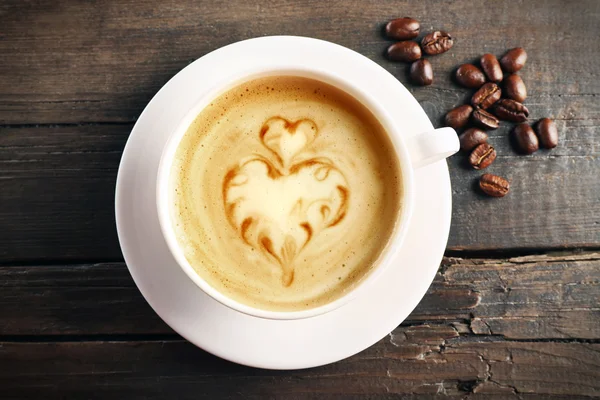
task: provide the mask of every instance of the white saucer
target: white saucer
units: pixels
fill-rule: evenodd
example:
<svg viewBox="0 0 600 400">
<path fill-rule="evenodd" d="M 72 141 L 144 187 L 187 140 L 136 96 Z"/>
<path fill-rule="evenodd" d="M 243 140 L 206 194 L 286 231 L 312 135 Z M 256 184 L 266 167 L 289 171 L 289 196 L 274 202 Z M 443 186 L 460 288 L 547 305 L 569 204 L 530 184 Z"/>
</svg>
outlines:
<svg viewBox="0 0 600 400">
<path fill-rule="evenodd" d="M 163 148 L 169 136 L 201 96 L 244 70 L 253 71 L 263 65 L 317 65 L 336 70 L 351 79 L 364 81 L 373 97 L 379 99 L 405 129 L 403 134 L 409 137 L 433 128 L 424 111 L 401 83 L 377 64 L 351 50 L 320 40 L 296 37 L 265 37 L 236 43 L 213 52 L 199 59 L 181 71 L 161 89 L 144 110 L 132 131 L 124 151 L 118 175 L 116 193 L 116 217 L 118 234 L 125 261 L 140 291 L 159 316 L 179 334 L 202 349 L 225 359 L 249 366 L 272 369 L 293 369 L 313 367 L 341 360 L 363 350 L 383 338 L 406 318 L 425 294 L 437 271 L 448 239 L 451 214 L 451 190 L 447 165 L 443 161 L 415 171 L 416 196 L 415 209 L 403 248 L 397 258 L 397 267 L 389 269 L 357 299 L 334 311 L 309 319 L 285 321 L 255 318 L 229 309 L 202 292 L 185 274 L 172 257 L 162 236 L 158 221 L 155 196 L 158 165 Z"/>
</svg>

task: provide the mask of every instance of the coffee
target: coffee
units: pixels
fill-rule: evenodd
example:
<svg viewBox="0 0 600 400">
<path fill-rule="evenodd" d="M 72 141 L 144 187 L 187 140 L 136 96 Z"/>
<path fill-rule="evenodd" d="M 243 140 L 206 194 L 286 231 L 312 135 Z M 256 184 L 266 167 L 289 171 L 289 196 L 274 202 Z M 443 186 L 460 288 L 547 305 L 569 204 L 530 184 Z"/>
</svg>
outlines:
<svg viewBox="0 0 600 400">
<path fill-rule="evenodd" d="M 212 101 L 196 118 L 183 137 L 176 151 L 170 177 L 171 216 L 178 243 L 190 265 L 211 286 L 229 298 L 250 306 L 271 311 L 299 311 L 327 304 L 349 292 L 373 270 L 395 229 L 402 202 L 402 177 L 394 147 L 380 122 L 364 105 L 342 90 L 317 80 L 291 76 L 275 76 L 255 79 L 227 91 Z"/>
<path fill-rule="evenodd" d="M 452 36 L 446 32 L 442 31 L 436 31 L 426 35 L 421 42 L 421 46 L 424 53 L 430 55 L 436 55 L 441 54 L 447 51 L 452 47 L 454 42 Z"/>
<path fill-rule="evenodd" d="M 479 170 L 484 169 L 488 167 L 493 163 L 496 158 L 496 152 L 494 147 L 485 142 L 484 143 L 477 145 L 472 151 L 469 157 L 469 162 L 474 169 Z"/>
<path fill-rule="evenodd" d="M 480 64 L 486 76 L 490 82 L 499 83 L 503 80 L 503 75 L 504 75 L 499 62 L 497 58 L 493 54 L 487 53 L 482 56 L 480 60 Z"/>
<path fill-rule="evenodd" d="M 490 82 L 486 83 L 474 93 L 471 99 L 471 103 L 474 107 L 484 109 L 484 110 L 488 108 L 498 101 L 501 97 L 501 89 L 494 83 Z"/>
<path fill-rule="evenodd" d="M 421 49 L 417 43 L 413 41 L 403 41 L 401 42 L 397 42 L 391 45 L 387 50 L 387 55 L 390 60 L 395 61 L 408 62 L 412 62 L 417 60 L 421 58 L 422 54 Z"/>
<path fill-rule="evenodd" d="M 450 126 L 455 129 L 463 128 L 468 122 L 470 118 L 474 108 L 469 105 L 461 105 L 451 110 L 446 114 L 445 119 L 446 125 Z"/>
<path fill-rule="evenodd" d="M 463 133 L 459 136 L 460 146 L 461 150 L 467 152 L 472 150 L 476 147 L 483 143 L 487 143 L 488 137 L 487 133 L 477 128 L 469 128 Z"/>
<path fill-rule="evenodd" d="M 433 82 L 433 70 L 430 62 L 426 59 L 419 59 L 411 64 L 410 71 L 410 76 L 413 82 L 416 84 L 423 86 L 431 85 Z"/>
<path fill-rule="evenodd" d="M 539 140 L 534 131 L 529 124 L 525 123 L 521 123 L 514 128 L 513 133 L 515 140 L 516 146 L 519 152 L 523 154 L 532 154 L 539 149 Z"/>
<path fill-rule="evenodd" d="M 524 102 L 527 96 L 527 92 L 526 87 L 522 79 L 519 75 L 515 74 L 511 74 L 505 79 L 504 86 L 505 90 L 504 91 L 505 97 L 516 101 L 520 103 Z"/>
<path fill-rule="evenodd" d="M 480 179 L 479 185 L 483 192 L 488 195 L 494 197 L 503 197 L 509 192 L 510 186 L 509 182 L 505 179 L 499 176 L 490 174 L 483 174 Z"/>
<path fill-rule="evenodd" d="M 459 84 L 465 87 L 470 88 L 479 88 L 486 82 L 486 78 L 483 72 L 473 64 L 463 64 L 458 67 L 455 74 L 456 80 Z"/>
</svg>

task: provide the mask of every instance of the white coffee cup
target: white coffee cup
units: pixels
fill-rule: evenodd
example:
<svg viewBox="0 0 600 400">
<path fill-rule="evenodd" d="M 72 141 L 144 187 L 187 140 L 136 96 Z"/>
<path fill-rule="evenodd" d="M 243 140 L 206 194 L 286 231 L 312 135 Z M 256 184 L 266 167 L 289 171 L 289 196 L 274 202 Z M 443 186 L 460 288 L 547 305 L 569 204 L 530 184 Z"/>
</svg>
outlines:
<svg viewBox="0 0 600 400">
<path fill-rule="evenodd" d="M 238 53 L 247 52 L 249 57 L 256 53 L 256 46 L 267 52 L 270 44 L 295 46 L 299 41 L 313 41 L 314 55 L 309 52 L 299 59 L 262 58 L 248 63 L 247 67 L 231 68 L 231 73 L 220 73 L 220 79 L 216 79 L 209 90 L 199 94 L 193 105 L 174 129 L 163 151 L 158 170 L 156 200 L 160 225 L 166 243 L 173 256 L 186 275 L 203 291 L 217 301 L 234 310 L 257 317 L 283 320 L 308 318 L 335 310 L 360 295 L 389 268 L 401 266 L 392 265 L 392 260 L 403 244 L 413 211 L 415 189 L 414 170 L 442 160 L 459 151 L 459 140 L 453 128 L 443 128 L 424 132 L 406 139 L 402 133 L 402 129 L 390 115 L 395 110 L 384 107 L 371 93 L 368 83 L 369 76 L 361 76 L 358 68 L 345 70 L 322 58 L 330 49 L 332 54 L 339 51 L 352 52 L 358 65 L 365 63 L 365 73 L 390 74 L 385 70 L 359 54 L 335 44 L 308 38 L 278 36 L 259 38 L 233 44 L 209 54 L 204 57 L 222 57 L 220 53 L 234 50 Z M 368 108 L 378 119 L 388 134 L 395 149 L 403 175 L 403 205 L 398 216 L 397 228 L 374 269 L 352 290 L 342 297 L 327 304 L 307 310 L 287 312 L 263 310 L 240 303 L 226 296 L 214 288 L 197 274 L 186 258 L 176 238 L 170 213 L 172 207 L 168 187 L 173 159 L 178 146 L 188 127 L 198 114 L 216 97 L 241 83 L 261 77 L 291 75 L 316 79 L 337 87 L 351 95 Z M 415 102 L 409 92 L 405 91 L 407 98 L 398 100 L 398 108 L 405 102 Z"/>
</svg>

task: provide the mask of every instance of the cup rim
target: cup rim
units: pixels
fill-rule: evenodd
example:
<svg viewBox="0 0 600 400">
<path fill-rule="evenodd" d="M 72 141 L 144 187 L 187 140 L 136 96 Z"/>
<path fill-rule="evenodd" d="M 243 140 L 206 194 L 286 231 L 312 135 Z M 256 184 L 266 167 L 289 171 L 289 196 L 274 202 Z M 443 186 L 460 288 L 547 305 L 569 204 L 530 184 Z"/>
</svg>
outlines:
<svg viewBox="0 0 600 400">
<path fill-rule="evenodd" d="M 388 112 L 378 102 L 362 89 L 338 76 L 322 69 L 304 66 L 300 67 L 291 65 L 267 67 L 251 71 L 242 71 L 236 76 L 230 76 L 227 84 L 215 85 L 203 95 L 188 111 L 171 133 L 160 157 L 156 185 L 156 204 L 161 231 L 170 252 L 182 270 L 203 292 L 222 304 L 232 309 L 251 316 L 277 320 L 291 320 L 309 318 L 330 312 L 352 301 L 362 293 L 391 266 L 391 261 L 398 252 L 405 238 L 413 208 L 414 194 L 414 173 L 409 153 L 399 128 L 393 121 Z M 399 163 L 402 176 L 402 206 L 396 218 L 394 231 L 369 272 L 349 291 L 333 301 L 317 307 L 298 311 L 271 311 L 246 305 L 225 295 L 212 286 L 197 273 L 187 260 L 175 236 L 169 206 L 169 193 L 168 186 L 170 181 L 172 161 L 178 147 L 189 126 L 209 102 L 221 94 L 242 83 L 266 76 L 295 76 L 311 78 L 330 84 L 352 96 L 367 108 L 383 126 L 392 144 Z"/>
</svg>

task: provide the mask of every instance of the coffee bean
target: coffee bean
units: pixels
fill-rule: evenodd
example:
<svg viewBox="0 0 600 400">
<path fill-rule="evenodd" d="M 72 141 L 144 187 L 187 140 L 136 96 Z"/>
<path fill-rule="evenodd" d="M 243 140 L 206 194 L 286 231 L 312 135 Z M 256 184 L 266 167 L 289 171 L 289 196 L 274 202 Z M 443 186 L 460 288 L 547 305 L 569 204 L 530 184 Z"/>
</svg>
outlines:
<svg viewBox="0 0 600 400">
<path fill-rule="evenodd" d="M 414 19 L 407 17 L 403 17 L 392 20 L 388 22 L 385 28 L 386 35 L 392 39 L 403 40 L 413 39 L 419 35 L 420 25 L 418 21 Z"/>
<path fill-rule="evenodd" d="M 483 129 L 487 129 L 491 130 L 499 128 L 499 120 L 495 116 L 484 110 L 477 108 L 473 112 L 471 118 L 475 124 Z"/>
<path fill-rule="evenodd" d="M 470 151 L 479 145 L 483 143 L 487 143 L 488 135 L 483 131 L 477 128 L 471 128 L 462 133 L 459 137 L 461 150 L 466 151 L 466 152 Z"/>
<path fill-rule="evenodd" d="M 431 64 L 428 60 L 424 59 L 420 59 L 412 63 L 410 69 L 410 76 L 414 83 L 424 86 L 432 84 L 433 80 L 433 70 Z"/>
<path fill-rule="evenodd" d="M 482 68 L 489 81 L 497 83 L 501 82 L 503 78 L 503 73 L 500 64 L 497 59 L 494 55 L 488 53 L 481 57 L 480 62 Z"/>
<path fill-rule="evenodd" d="M 509 182 L 505 179 L 499 176 L 490 174 L 485 174 L 481 176 L 479 181 L 479 185 L 482 191 L 486 194 L 493 197 L 504 197 L 509 191 L 510 186 Z"/>
<path fill-rule="evenodd" d="M 463 64 L 457 69 L 456 74 L 456 79 L 458 83 L 465 87 L 470 88 L 478 88 L 482 86 L 485 82 L 485 77 L 482 71 L 473 64 Z"/>
<path fill-rule="evenodd" d="M 538 139 L 533 130 L 527 123 L 522 123 L 517 125 L 513 131 L 519 151 L 525 154 L 531 154 L 535 152 L 539 149 L 539 143 Z"/>
<path fill-rule="evenodd" d="M 514 100 L 510 99 L 500 99 L 494 106 L 493 113 L 499 118 L 503 120 L 514 122 L 522 122 L 526 121 L 529 115 L 529 110 L 522 104 Z"/>
<path fill-rule="evenodd" d="M 449 111 L 446 115 L 445 119 L 446 125 L 451 127 L 457 129 L 464 127 L 467 123 L 471 115 L 473 108 L 469 105 L 461 105 Z"/>
<path fill-rule="evenodd" d="M 388 58 L 393 61 L 412 62 L 420 59 L 422 54 L 421 49 L 417 43 L 413 41 L 403 41 L 392 44 L 388 49 L 387 54 Z"/>
<path fill-rule="evenodd" d="M 484 109 L 488 108 L 501 98 L 501 90 L 496 83 L 486 83 L 472 96 L 471 101 L 472 105 L 479 108 Z"/>
<path fill-rule="evenodd" d="M 443 53 L 449 50 L 453 45 L 453 38 L 447 33 L 443 31 L 436 31 L 426 35 L 421 42 L 421 46 L 424 52 L 429 55 L 435 55 Z"/>
<path fill-rule="evenodd" d="M 491 165 L 496 158 L 496 151 L 492 146 L 487 143 L 482 143 L 473 149 L 469 157 L 469 162 L 472 167 L 477 170 L 484 169 Z"/>
<path fill-rule="evenodd" d="M 511 74 L 505 79 L 504 84 L 504 89 L 503 94 L 507 97 L 521 103 L 525 100 L 527 96 L 527 92 L 526 87 L 521 77 L 515 74 Z"/>
<path fill-rule="evenodd" d="M 520 48 L 514 48 L 510 50 L 501 58 L 500 62 L 502 67 L 506 72 L 513 73 L 519 71 L 525 64 L 527 60 L 527 54 L 524 49 L 519 47 Z"/>
<path fill-rule="evenodd" d="M 542 147 L 549 149 L 556 147 L 558 143 L 558 131 L 555 123 L 552 119 L 548 118 L 542 118 L 536 125 L 536 132 Z"/>
</svg>

